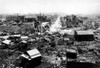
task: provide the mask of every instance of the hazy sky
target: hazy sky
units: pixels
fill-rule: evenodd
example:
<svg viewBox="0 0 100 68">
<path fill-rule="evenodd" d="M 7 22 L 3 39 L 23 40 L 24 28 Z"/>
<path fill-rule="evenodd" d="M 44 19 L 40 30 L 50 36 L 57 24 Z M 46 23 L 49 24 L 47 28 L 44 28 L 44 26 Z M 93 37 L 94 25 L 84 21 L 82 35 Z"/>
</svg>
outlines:
<svg viewBox="0 0 100 68">
<path fill-rule="evenodd" d="M 47 13 L 54 12 L 58 12 L 70 14 L 100 14 L 100 0 L 0 0 L 0 13 L 11 13 L 9 14 L 14 13 L 21 13 L 25 14 L 30 13 L 36 13 L 43 12 Z"/>
</svg>

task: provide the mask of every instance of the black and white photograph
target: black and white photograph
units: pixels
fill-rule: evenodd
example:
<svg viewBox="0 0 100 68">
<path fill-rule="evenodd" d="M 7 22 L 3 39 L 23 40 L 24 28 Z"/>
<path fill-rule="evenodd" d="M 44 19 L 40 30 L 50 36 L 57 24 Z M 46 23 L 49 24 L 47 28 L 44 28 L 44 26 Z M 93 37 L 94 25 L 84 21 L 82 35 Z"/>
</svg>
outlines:
<svg viewBox="0 0 100 68">
<path fill-rule="evenodd" d="M 0 0 L 0 68 L 100 68 L 100 0 Z"/>
</svg>

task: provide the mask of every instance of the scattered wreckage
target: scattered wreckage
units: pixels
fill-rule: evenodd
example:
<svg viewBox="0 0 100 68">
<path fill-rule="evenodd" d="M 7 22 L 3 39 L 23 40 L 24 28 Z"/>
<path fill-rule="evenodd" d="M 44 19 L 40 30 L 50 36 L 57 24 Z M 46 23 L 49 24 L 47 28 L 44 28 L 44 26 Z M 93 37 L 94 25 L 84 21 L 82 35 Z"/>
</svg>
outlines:
<svg viewBox="0 0 100 68">
<path fill-rule="evenodd" d="M 74 49 L 67 49 L 67 53 L 66 56 L 67 56 L 67 68 L 73 68 L 76 67 L 76 68 L 91 68 L 95 66 L 95 62 L 93 62 L 90 60 L 88 61 L 88 59 L 84 59 L 84 58 L 86 58 L 86 57 L 83 57 L 83 58 L 79 59 L 79 57 L 80 55 L 78 55 L 78 52 L 75 50 Z M 83 59 L 84 59 L 84 60 Z"/>
</svg>

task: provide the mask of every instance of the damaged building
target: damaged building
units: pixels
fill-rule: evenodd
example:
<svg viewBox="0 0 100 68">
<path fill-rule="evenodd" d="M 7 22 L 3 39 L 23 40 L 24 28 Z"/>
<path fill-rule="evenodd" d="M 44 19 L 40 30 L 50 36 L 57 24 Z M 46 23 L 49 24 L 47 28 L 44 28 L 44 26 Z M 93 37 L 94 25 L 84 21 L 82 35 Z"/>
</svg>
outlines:
<svg viewBox="0 0 100 68">
<path fill-rule="evenodd" d="M 22 59 L 22 61 L 20 65 L 21 67 L 26 68 L 35 68 L 33 67 L 37 66 L 41 64 L 41 56 L 40 52 L 36 49 L 31 49 L 33 50 L 29 50 L 25 52 L 25 53 L 21 55 Z"/>
<path fill-rule="evenodd" d="M 32 16 L 25 16 L 24 18 L 25 22 L 36 22 L 36 17 Z"/>
<path fill-rule="evenodd" d="M 75 31 L 75 40 L 78 41 L 93 41 L 94 39 L 94 35 L 93 31 L 86 30 L 88 31 Z"/>
<path fill-rule="evenodd" d="M 95 68 L 95 63 L 89 62 L 78 60 L 78 54 L 76 50 L 71 49 L 67 49 L 67 55 L 66 53 L 67 59 L 67 66 L 66 64 L 67 67 L 65 68 Z"/>
</svg>

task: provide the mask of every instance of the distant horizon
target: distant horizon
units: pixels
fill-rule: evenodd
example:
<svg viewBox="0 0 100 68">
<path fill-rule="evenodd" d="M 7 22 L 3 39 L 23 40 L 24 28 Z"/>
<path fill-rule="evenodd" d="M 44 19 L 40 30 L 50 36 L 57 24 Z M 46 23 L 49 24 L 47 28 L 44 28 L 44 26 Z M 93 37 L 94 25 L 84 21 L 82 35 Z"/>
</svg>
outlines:
<svg viewBox="0 0 100 68">
<path fill-rule="evenodd" d="M 100 13 L 100 0 L 0 0 L 0 14 L 33 14 L 46 13 L 44 14 L 53 13 L 58 13 L 72 15 L 72 14 L 77 15 L 99 15 Z"/>
<path fill-rule="evenodd" d="M 19 13 L 0 13 L 0 15 L 31 15 L 38 14 L 51 15 L 55 15 L 56 14 L 61 16 L 70 15 L 71 15 L 84 16 L 100 16 L 100 14 L 70 14 L 64 13 L 54 12 L 48 13 L 50 12 L 46 13 L 25 13 L 27 14 Z"/>
</svg>

